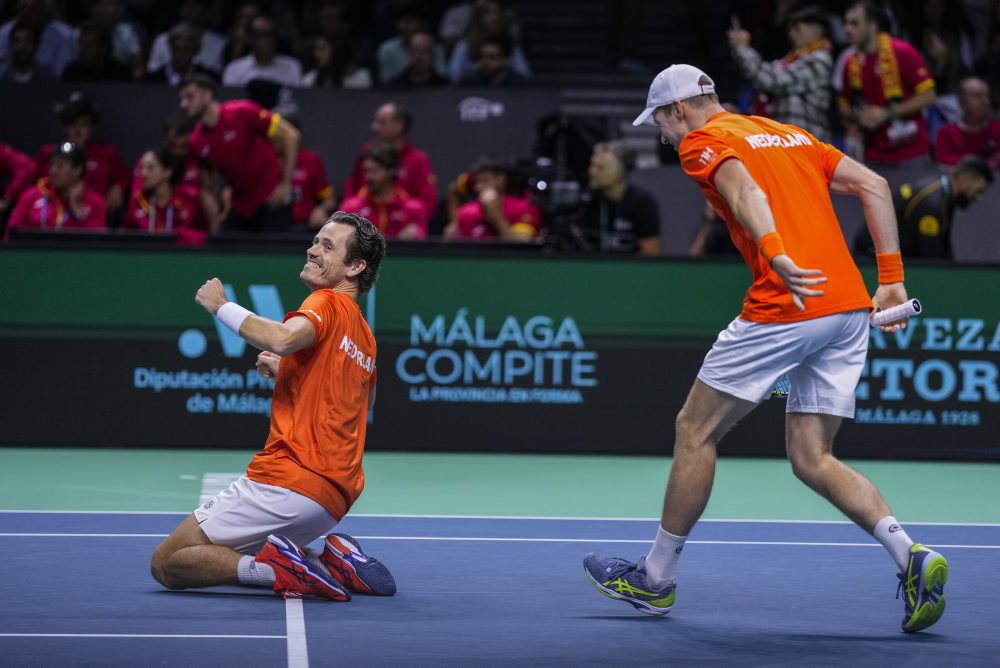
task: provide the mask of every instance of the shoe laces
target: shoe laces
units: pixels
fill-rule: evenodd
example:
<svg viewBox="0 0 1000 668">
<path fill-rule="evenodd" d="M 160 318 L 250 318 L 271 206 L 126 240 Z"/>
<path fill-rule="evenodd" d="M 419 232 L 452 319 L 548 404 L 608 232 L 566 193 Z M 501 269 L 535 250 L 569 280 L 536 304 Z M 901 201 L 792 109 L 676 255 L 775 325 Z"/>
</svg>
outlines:
<svg viewBox="0 0 1000 668">
<path fill-rule="evenodd" d="M 897 573 L 897 575 L 899 582 L 897 587 L 896 598 L 898 600 L 905 587 L 905 591 L 907 595 L 905 601 L 908 605 L 910 600 L 916 598 L 917 591 L 916 582 L 919 576 L 915 575 L 908 577 L 905 576 L 903 572 Z"/>
</svg>

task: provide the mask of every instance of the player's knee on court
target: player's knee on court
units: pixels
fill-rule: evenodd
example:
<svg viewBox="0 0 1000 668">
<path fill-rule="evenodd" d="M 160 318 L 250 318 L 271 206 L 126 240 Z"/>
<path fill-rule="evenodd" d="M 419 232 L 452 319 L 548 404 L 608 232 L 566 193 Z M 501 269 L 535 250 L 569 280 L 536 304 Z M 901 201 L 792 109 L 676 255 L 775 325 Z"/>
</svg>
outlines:
<svg viewBox="0 0 1000 668">
<path fill-rule="evenodd" d="M 178 589 L 179 587 L 174 586 L 170 583 L 166 567 L 166 563 L 170 556 L 164 548 L 164 544 L 162 543 L 152 552 L 150 567 L 151 574 L 154 579 L 163 586 L 169 589 Z"/>
</svg>

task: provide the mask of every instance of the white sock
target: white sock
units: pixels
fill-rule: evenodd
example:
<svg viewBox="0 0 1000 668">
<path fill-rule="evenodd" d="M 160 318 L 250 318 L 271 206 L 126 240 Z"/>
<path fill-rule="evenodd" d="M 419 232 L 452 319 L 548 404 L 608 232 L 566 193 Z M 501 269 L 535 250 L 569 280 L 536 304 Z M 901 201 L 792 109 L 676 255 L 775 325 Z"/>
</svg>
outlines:
<svg viewBox="0 0 1000 668">
<path fill-rule="evenodd" d="M 241 584 L 269 587 L 273 587 L 276 580 L 276 576 L 273 569 L 269 564 L 257 562 L 254 556 L 242 556 L 238 563 L 237 570 L 238 579 Z"/>
<path fill-rule="evenodd" d="M 914 543 L 894 517 L 890 515 L 883 518 L 874 526 L 873 537 L 887 549 L 899 567 L 900 571 L 905 571 L 909 560 L 909 549 Z"/>
<path fill-rule="evenodd" d="M 646 579 L 649 584 L 658 589 L 675 581 L 678 562 L 687 537 L 681 537 L 673 535 L 665 531 L 660 527 L 653 545 L 646 558 Z"/>
</svg>

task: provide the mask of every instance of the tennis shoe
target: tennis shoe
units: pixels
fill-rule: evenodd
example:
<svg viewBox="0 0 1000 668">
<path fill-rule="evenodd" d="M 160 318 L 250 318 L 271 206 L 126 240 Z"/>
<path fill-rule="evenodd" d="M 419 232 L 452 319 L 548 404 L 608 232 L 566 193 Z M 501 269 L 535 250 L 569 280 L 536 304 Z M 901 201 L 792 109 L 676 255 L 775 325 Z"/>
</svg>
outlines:
<svg viewBox="0 0 1000 668">
<path fill-rule="evenodd" d="M 904 600 L 904 617 L 901 624 L 903 632 L 916 632 L 928 628 L 940 619 L 945 609 L 944 586 L 948 578 L 949 570 L 947 561 L 943 556 L 921 544 L 915 544 L 910 547 L 908 564 L 905 572 L 898 573 L 899 583 L 897 591 L 897 599 L 902 592 Z"/>
<path fill-rule="evenodd" d="M 348 601 L 352 597 L 340 585 L 327 579 L 307 563 L 306 556 L 300 548 L 280 534 L 270 534 L 264 547 L 255 557 L 256 561 L 271 566 L 276 576 L 274 591 L 284 598 L 299 598 L 305 596 L 312 596 L 337 601 Z"/>
<path fill-rule="evenodd" d="M 651 587 L 646 578 L 645 556 L 639 558 L 637 564 L 623 559 L 591 553 L 584 558 L 584 570 L 593 585 L 606 596 L 627 602 L 644 614 L 658 616 L 667 614 L 674 604 L 676 587 L 675 583 L 670 583 L 660 588 Z"/>
<path fill-rule="evenodd" d="M 365 554 L 357 540 L 346 534 L 333 533 L 326 537 L 324 549 L 319 558 L 330 574 L 343 588 L 354 593 L 381 596 L 392 596 L 396 591 L 396 585 L 392 575 L 385 565 L 378 560 Z"/>
</svg>

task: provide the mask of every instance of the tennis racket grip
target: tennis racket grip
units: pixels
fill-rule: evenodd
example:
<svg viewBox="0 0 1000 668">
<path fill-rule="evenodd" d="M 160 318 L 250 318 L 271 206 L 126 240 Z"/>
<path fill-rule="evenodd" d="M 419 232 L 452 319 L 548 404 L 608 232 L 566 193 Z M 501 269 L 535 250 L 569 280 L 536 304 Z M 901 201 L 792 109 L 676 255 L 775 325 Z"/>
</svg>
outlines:
<svg viewBox="0 0 1000 668">
<path fill-rule="evenodd" d="M 884 325 L 902 318 L 915 316 L 920 314 L 922 310 L 920 302 L 916 299 L 911 299 L 902 304 L 870 314 L 870 325 L 874 327 Z"/>
</svg>

